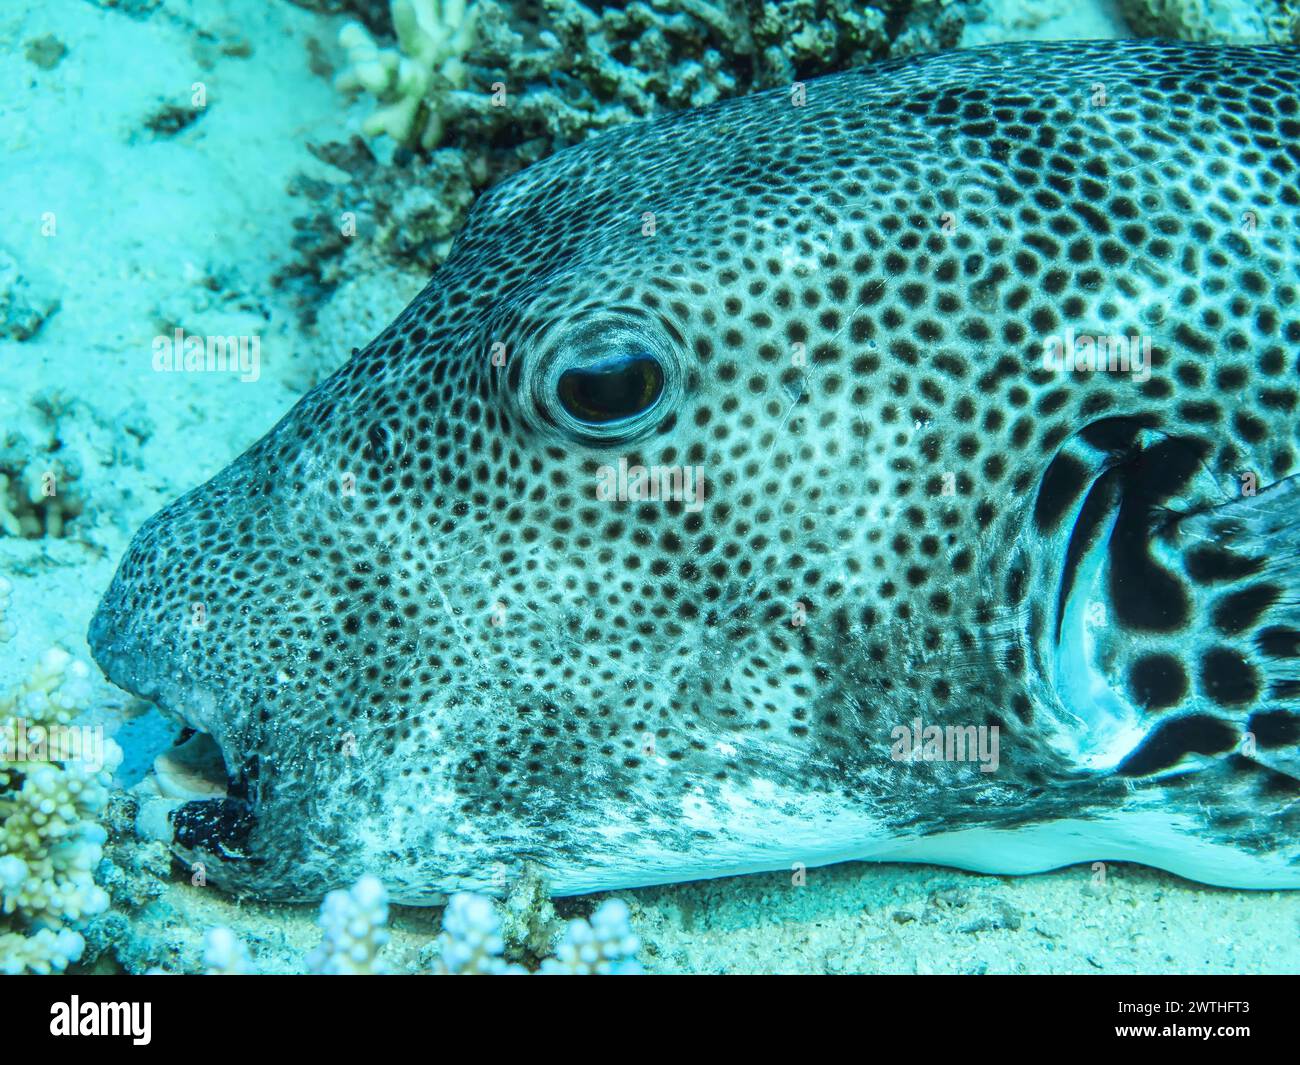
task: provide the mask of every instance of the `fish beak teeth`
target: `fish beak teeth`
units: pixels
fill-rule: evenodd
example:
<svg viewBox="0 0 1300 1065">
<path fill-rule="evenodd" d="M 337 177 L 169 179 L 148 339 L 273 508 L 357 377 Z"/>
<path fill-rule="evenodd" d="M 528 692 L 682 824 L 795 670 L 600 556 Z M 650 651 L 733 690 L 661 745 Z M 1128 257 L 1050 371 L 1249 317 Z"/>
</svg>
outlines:
<svg viewBox="0 0 1300 1065">
<path fill-rule="evenodd" d="M 176 745 L 156 757 L 152 771 L 133 789 L 139 803 L 135 826 L 141 836 L 171 845 L 175 843 L 176 816 L 188 804 L 226 801 L 230 792 L 229 772 L 221 750 L 211 734 L 189 728 Z"/>
<path fill-rule="evenodd" d="M 157 757 L 154 762 L 154 781 L 163 798 L 186 800 L 222 798 L 228 794 L 228 774 L 220 749 L 211 736 L 195 730 L 191 736 Z"/>
</svg>

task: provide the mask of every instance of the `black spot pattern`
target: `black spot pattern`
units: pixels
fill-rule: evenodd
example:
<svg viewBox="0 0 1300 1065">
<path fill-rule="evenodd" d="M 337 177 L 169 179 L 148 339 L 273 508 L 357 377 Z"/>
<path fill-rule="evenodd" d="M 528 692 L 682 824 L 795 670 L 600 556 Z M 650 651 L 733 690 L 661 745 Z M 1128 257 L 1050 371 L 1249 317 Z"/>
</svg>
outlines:
<svg viewBox="0 0 1300 1065">
<path fill-rule="evenodd" d="M 245 861 L 213 872 L 244 891 L 303 896 L 378 865 L 403 899 L 488 880 L 491 868 L 530 857 L 588 887 L 607 884 L 627 855 L 654 854 L 658 869 L 695 870 L 731 833 L 732 798 L 762 780 L 782 794 L 833 797 L 902 832 L 1077 816 L 1123 797 L 1127 784 L 1079 777 L 1039 734 L 1043 661 L 1066 542 L 1043 547 L 1091 482 L 1073 459 L 1053 461 L 1065 441 L 1088 427 L 1120 483 L 1112 594 L 1123 627 L 1171 639 L 1195 621 L 1192 583 L 1229 581 L 1252 562 L 1209 549 L 1184 579 L 1147 551 L 1153 508 L 1196 505 L 1197 475 L 1282 477 L 1294 464 L 1300 196 L 1300 65 L 1293 51 L 1125 43 L 1009 46 L 892 63 L 808 83 L 803 107 L 777 91 L 610 132 L 525 170 L 482 197 L 444 266 L 404 314 L 226 471 L 155 516 L 136 536 L 91 631 L 96 656 L 119 682 L 168 703 L 219 741 L 232 774 L 260 755 Z M 663 370 L 658 398 L 632 418 L 576 425 L 554 400 L 554 375 L 613 346 L 617 337 Z M 952 803 L 954 786 L 986 786 L 976 766 L 891 762 L 890 730 L 915 718 L 1003 729 L 999 800 Z M 1053 374 L 1041 366 L 1045 331 L 1152 337 L 1151 377 Z M 600 469 L 627 465 L 703 468 L 704 503 L 597 499 Z M 1224 707 L 1245 705 L 1263 685 L 1246 649 L 1230 641 L 1203 651 L 1185 673 L 1194 690 Z M 1173 699 L 1177 678 L 1164 650 L 1116 673 L 1151 708 Z M 1224 598 L 1222 639 L 1247 625 L 1254 602 Z M 1243 212 L 1293 222 L 1242 235 Z M 1293 633 L 1259 635 L 1266 655 L 1291 647 Z M 1089 102 L 1097 80 L 1112 90 L 1105 106 Z"/>
</svg>

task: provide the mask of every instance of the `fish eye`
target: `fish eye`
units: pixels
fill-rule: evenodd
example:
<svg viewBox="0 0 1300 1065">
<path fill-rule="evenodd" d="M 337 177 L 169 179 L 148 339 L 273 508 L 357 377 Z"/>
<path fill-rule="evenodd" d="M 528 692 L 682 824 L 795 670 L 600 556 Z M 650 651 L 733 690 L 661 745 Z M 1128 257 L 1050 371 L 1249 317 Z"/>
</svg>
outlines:
<svg viewBox="0 0 1300 1065">
<path fill-rule="evenodd" d="M 505 383 L 526 401 L 525 416 L 533 419 L 539 428 L 562 439 L 599 447 L 622 445 L 655 431 L 670 415 L 683 394 L 684 378 L 680 336 L 637 308 L 606 307 L 541 323 L 525 346 L 524 362 Z"/>
<path fill-rule="evenodd" d="M 638 415 L 653 407 L 663 393 L 665 376 L 663 368 L 657 358 L 646 351 L 603 358 L 584 365 L 567 369 L 561 373 L 556 384 L 557 396 L 565 411 L 576 421 L 593 425 L 603 425 Z"/>
</svg>

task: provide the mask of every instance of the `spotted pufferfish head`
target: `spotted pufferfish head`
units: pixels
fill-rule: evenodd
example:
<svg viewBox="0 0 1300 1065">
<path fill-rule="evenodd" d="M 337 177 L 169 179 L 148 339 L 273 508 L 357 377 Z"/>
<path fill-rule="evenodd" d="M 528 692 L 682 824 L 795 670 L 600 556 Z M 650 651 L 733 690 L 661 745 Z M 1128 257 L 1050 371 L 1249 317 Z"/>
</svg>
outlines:
<svg viewBox="0 0 1300 1065">
<path fill-rule="evenodd" d="M 1041 439 L 1068 437 L 1079 397 L 1032 403 L 1055 386 L 1005 355 L 1033 347 L 1024 320 L 1048 330 L 1095 307 L 1108 244 L 1075 235 L 1093 215 L 1045 186 L 1066 183 L 1082 198 L 1101 179 L 1049 176 L 1014 258 L 997 210 L 1035 178 L 1032 159 L 1010 176 L 987 161 L 955 175 L 952 152 L 993 157 L 987 129 L 1022 118 L 1064 138 L 1075 119 L 1057 66 L 1005 98 L 1010 117 L 970 117 L 993 106 L 956 57 L 948 90 L 904 70 L 882 100 L 864 98 L 856 75 L 813 84 L 805 101 L 780 91 L 614 131 L 521 172 L 480 199 L 445 264 L 399 318 L 221 474 L 158 513 L 138 532 L 90 629 L 91 647 L 111 678 L 181 716 L 221 778 L 205 798 L 184 795 L 175 771 L 165 831 L 220 884 L 264 895 L 304 898 L 377 870 L 399 899 L 417 901 L 447 887 L 490 887 L 522 862 L 588 870 L 636 853 L 628 883 L 675 878 L 687 854 L 758 781 L 779 795 L 844 789 L 867 801 L 889 790 L 889 736 L 900 721 L 958 704 L 968 720 L 1027 724 L 1036 680 L 1022 640 L 989 649 L 989 628 L 1024 626 L 1023 600 L 1045 590 L 1014 555 L 1047 458 Z M 1094 415 L 1126 413 L 1113 398 L 1086 396 Z M 989 608 L 989 587 L 1016 609 L 1001 619 Z M 569 886 L 607 886 L 618 878 L 594 874 Z M 1036 152 L 1038 173 L 1051 170 L 1050 145 Z M 1100 127 L 1079 117 L 1081 145 Z M 1116 135 L 1116 152 L 1147 141 Z M 996 73 L 1014 78 L 1014 55 Z"/>
<path fill-rule="evenodd" d="M 256 851 L 272 807 L 291 802 L 319 836 L 353 840 L 359 809 L 444 830 L 464 818 L 548 823 L 562 846 L 575 846 L 574 807 L 590 794 L 589 830 L 601 822 L 596 795 L 631 804 L 635 817 L 751 770 L 745 755 L 777 767 L 809 740 L 818 675 L 807 621 L 830 610 L 855 619 L 878 597 L 881 544 L 909 501 L 890 492 L 889 449 L 912 435 L 912 414 L 892 412 L 872 426 L 870 376 L 883 373 L 876 315 L 848 313 L 891 266 L 852 230 L 848 212 L 866 174 L 825 167 L 820 153 L 861 133 L 851 111 L 838 109 L 806 124 L 820 145 L 790 152 L 790 102 L 779 96 L 763 112 L 677 116 L 636 147 L 636 167 L 621 164 L 635 133 L 621 131 L 528 170 L 481 199 L 450 258 L 402 316 L 224 472 L 155 516 L 137 535 L 91 631 L 97 656 L 114 679 L 170 708 L 220 747 L 229 781 L 223 807 L 173 814 L 178 842 L 227 857 Z M 921 176 L 889 169 L 873 176 L 877 186 L 920 188 Z M 379 846 L 401 852 L 411 835 L 371 824 Z M 520 841 L 505 830 L 495 860 L 510 861 Z"/>
</svg>

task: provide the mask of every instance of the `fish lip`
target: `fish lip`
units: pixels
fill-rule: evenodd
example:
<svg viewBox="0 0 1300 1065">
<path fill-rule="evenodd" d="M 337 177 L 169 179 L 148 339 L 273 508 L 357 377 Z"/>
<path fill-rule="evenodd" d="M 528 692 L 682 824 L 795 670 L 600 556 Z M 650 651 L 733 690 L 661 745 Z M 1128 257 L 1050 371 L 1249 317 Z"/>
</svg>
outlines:
<svg viewBox="0 0 1300 1065">
<path fill-rule="evenodd" d="M 121 612 L 111 604 L 112 588 L 100 602 L 90 622 L 87 632 L 87 642 L 93 659 L 107 678 L 115 685 L 139 697 L 156 703 L 160 694 L 160 681 L 156 675 L 142 671 L 139 667 L 147 657 L 144 653 L 143 643 L 128 625 L 117 624 Z"/>
<path fill-rule="evenodd" d="M 92 618 L 87 633 L 87 642 L 93 659 L 108 680 L 118 687 L 153 704 L 169 715 L 200 731 L 210 731 L 199 722 L 193 721 L 166 697 L 166 677 L 155 664 L 143 639 L 130 623 L 120 624 L 122 613 L 109 602 L 110 596 L 105 595 Z"/>
<path fill-rule="evenodd" d="M 194 733 L 202 734 L 214 744 L 225 779 L 225 790 L 209 795 L 167 794 L 157 763 L 145 779 L 158 791 L 140 809 L 153 822 L 155 805 L 162 811 L 163 820 L 154 830 L 180 860 L 207 868 L 233 861 L 250 871 L 265 861 L 252 852 L 252 839 L 262 812 L 244 777 L 244 765 L 226 727 L 212 727 L 226 722 L 218 696 L 156 653 L 126 616 L 112 604 L 110 591 L 93 616 L 87 634 L 93 658 L 111 682 L 156 706 L 163 714 L 192 730 L 188 739 L 183 731 L 177 749 L 192 741 Z M 208 779 L 213 786 L 221 783 L 214 772 Z M 197 710 L 206 703 L 210 707 L 208 715 Z"/>
<path fill-rule="evenodd" d="M 152 704 L 166 717 L 180 725 L 209 736 L 216 742 L 226 768 L 228 786 L 234 782 L 239 761 L 226 736 L 219 698 L 207 687 L 157 653 L 156 641 L 147 642 L 127 614 L 112 602 L 115 590 L 111 588 L 95 612 L 88 627 L 87 638 L 92 658 L 111 683 Z"/>
<path fill-rule="evenodd" d="M 169 716 L 201 732 L 212 733 L 212 727 L 184 708 L 185 701 L 174 697 L 176 689 L 193 686 L 178 670 L 165 664 L 157 653 L 157 641 L 146 641 L 128 612 L 114 602 L 119 597 L 116 582 L 101 601 L 88 626 L 87 641 L 92 658 L 110 682 L 138 697 L 152 703 Z"/>
</svg>

